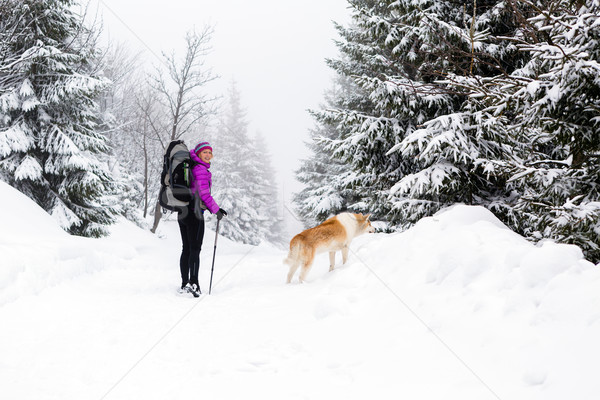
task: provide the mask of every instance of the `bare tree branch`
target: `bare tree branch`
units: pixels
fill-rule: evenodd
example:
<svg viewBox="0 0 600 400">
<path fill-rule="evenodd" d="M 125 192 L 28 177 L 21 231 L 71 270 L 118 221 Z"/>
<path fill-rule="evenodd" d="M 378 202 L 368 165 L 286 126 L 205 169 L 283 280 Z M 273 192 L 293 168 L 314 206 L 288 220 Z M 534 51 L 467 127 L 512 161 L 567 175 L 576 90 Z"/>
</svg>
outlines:
<svg viewBox="0 0 600 400">
<path fill-rule="evenodd" d="M 162 69 L 156 68 L 156 75 L 151 78 L 151 84 L 159 94 L 161 102 L 168 108 L 170 124 L 168 135 L 169 140 L 177 140 L 187 133 L 213 111 L 211 106 L 217 98 L 209 96 L 201 91 L 206 84 L 216 79 L 210 68 L 206 67 L 206 57 L 210 51 L 209 41 L 213 32 L 211 27 L 206 27 L 200 32 L 193 31 L 187 33 L 185 38 L 186 44 L 186 54 L 180 61 L 173 52 L 169 55 L 163 53 L 167 70 L 165 75 Z"/>
</svg>

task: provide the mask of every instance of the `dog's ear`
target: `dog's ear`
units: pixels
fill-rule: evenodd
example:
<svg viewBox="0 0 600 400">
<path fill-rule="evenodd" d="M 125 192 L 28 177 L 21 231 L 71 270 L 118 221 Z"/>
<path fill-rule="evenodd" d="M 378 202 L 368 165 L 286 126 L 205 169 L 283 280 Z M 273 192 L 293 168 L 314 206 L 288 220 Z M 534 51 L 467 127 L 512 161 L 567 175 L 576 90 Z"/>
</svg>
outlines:
<svg viewBox="0 0 600 400">
<path fill-rule="evenodd" d="M 370 218 L 372 214 L 370 213 L 365 216 L 366 218 L 366 220 L 370 220 Z"/>
</svg>

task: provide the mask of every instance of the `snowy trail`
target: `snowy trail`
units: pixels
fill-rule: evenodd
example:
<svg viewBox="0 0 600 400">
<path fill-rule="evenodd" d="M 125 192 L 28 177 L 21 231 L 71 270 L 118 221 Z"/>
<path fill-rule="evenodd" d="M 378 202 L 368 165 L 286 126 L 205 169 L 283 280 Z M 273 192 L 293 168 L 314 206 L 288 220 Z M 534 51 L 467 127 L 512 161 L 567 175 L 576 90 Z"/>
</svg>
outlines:
<svg viewBox="0 0 600 400">
<path fill-rule="evenodd" d="M 2 320 L 21 321 L 10 326 L 9 337 L 19 337 L 19 332 L 29 333 L 21 337 L 26 346 L 8 359 L 19 359 L 14 372 L 29 371 L 29 380 L 16 376 L 11 378 L 24 384 L 17 392 L 28 393 L 34 398 L 136 398 L 142 389 L 145 398 L 178 398 L 195 392 L 209 398 L 239 398 L 240 393 L 253 393 L 264 398 L 335 398 L 341 394 L 348 398 L 386 397 L 399 392 L 430 394 L 433 398 L 449 390 L 456 393 L 455 383 L 458 374 L 462 380 L 461 398 L 494 398 L 465 370 L 444 380 L 446 370 L 461 369 L 461 365 L 387 292 L 375 303 L 365 301 L 355 286 L 356 276 L 349 280 L 341 276 L 349 272 L 347 266 L 323 278 L 313 278 L 330 284 L 284 285 L 280 252 L 267 253 L 254 250 L 235 265 L 215 288 L 214 295 L 197 300 L 173 295 L 173 270 L 141 263 L 126 269 L 109 269 L 48 289 L 38 296 L 22 299 L 2 309 Z M 365 286 L 372 284 L 369 271 L 358 269 Z M 321 268 L 315 267 L 314 276 L 326 271 L 323 262 Z M 432 375 L 439 378 L 432 388 L 429 381 Z M 55 387 L 54 397 L 48 397 L 48 387 Z M 32 310 L 24 317 L 19 315 L 23 309 Z M 32 362 L 40 368 L 29 369 Z M 206 272 L 202 282 L 208 282 Z"/>
<path fill-rule="evenodd" d="M 117 266 L 107 266 L 94 273 L 78 276 L 33 295 L 25 296 L 0 308 L 0 319 L 12 322 L 3 329 L 7 338 L 19 338 L 19 346 L 9 342 L 0 344 L 4 380 L 11 383 L 9 392 L 25 394 L 23 398 L 92 399 L 137 398 L 143 392 L 145 398 L 175 398 L 193 393 L 212 398 L 239 398 L 240 393 L 252 393 L 263 398 L 322 398 L 343 396 L 360 399 L 376 395 L 383 398 L 397 391 L 427 386 L 429 374 L 452 368 L 455 361 L 432 337 L 414 358 L 415 345 L 408 337 L 427 336 L 426 329 L 410 321 L 411 317 L 387 294 L 376 305 L 362 298 L 356 276 L 349 280 L 343 277 L 349 266 L 325 275 L 327 261 L 322 256 L 313 270 L 314 285 L 284 285 L 285 269 L 281 264 L 282 251 L 271 248 L 244 249 L 238 253 L 218 255 L 213 296 L 197 299 L 173 294 L 178 279 L 173 260 L 178 255 L 176 241 L 170 240 L 161 247 L 142 246 L 135 249 L 135 256 Z M 203 252 L 202 283 L 207 282 L 211 250 Z M 486 399 L 486 389 L 472 385 L 473 396 Z M 448 389 L 441 380 L 432 395 Z M 362 279 L 372 279 L 368 270 L 359 271 Z M 473 379 L 465 369 L 462 379 L 466 382 Z M 389 347 L 390 341 L 398 343 L 393 349 Z M 395 337 L 401 329 L 403 338 Z"/>
<path fill-rule="evenodd" d="M 267 245 L 249 247 L 219 238 L 212 296 L 177 296 L 179 241 L 176 222 L 165 221 L 159 238 L 123 220 L 113 227 L 111 237 L 97 240 L 68 237 L 19 195 L 2 188 L 0 210 L 12 210 L 0 218 L 15 229 L 0 229 L 0 315 L 2 339 L 0 343 L 0 383 L 5 397 L 24 399 L 159 399 L 184 398 L 238 399 L 243 398 L 280 399 L 496 399 L 561 400 L 567 398 L 596 400 L 600 387 L 596 374 L 600 352 L 600 270 L 582 258 L 579 248 L 550 243 L 534 246 L 509 230 L 483 208 L 460 206 L 423 221 L 405 233 L 363 235 L 353 242 L 349 263 L 328 274 L 327 255 L 319 255 L 305 285 L 285 285 L 284 251 Z M 205 292 L 208 288 L 214 233 L 206 232 L 201 261 L 201 285 Z M 27 227 L 38 223 L 34 237 Z"/>
</svg>

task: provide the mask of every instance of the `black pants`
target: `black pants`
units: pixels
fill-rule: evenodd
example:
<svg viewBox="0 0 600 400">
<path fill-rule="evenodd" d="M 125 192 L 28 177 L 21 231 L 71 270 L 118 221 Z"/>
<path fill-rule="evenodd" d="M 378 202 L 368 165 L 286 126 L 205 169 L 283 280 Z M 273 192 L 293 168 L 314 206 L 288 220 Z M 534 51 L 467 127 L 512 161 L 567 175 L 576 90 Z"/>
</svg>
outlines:
<svg viewBox="0 0 600 400">
<path fill-rule="evenodd" d="M 199 285 L 198 276 L 200 262 L 199 257 L 203 240 L 205 227 L 203 215 L 200 213 L 195 214 L 192 208 L 184 208 L 178 215 L 178 222 L 182 239 L 182 251 L 180 259 L 180 267 L 182 282 L 182 287 L 188 283 Z"/>
</svg>

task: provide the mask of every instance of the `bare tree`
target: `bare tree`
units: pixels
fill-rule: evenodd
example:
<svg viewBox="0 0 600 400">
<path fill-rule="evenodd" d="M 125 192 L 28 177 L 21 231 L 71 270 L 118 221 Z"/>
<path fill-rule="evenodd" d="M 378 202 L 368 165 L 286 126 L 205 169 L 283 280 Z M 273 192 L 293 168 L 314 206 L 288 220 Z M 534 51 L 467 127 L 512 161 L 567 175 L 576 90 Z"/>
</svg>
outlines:
<svg viewBox="0 0 600 400">
<path fill-rule="evenodd" d="M 156 99 L 156 91 L 151 87 L 147 85 L 140 88 L 135 95 L 135 101 L 137 109 L 136 117 L 134 126 L 136 142 L 139 148 L 142 150 L 144 163 L 143 170 L 143 207 L 145 219 L 150 203 L 150 194 L 153 190 L 152 186 L 152 177 L 160 173 L 159 160 L 158 154 L 163 153 L 163 147 L 159 145 L 160 132 L 163 132 L 168 123 L 163 119 L 159 118 L 165 114 L 160 112 L 160 105 Z"/>
<path fill-rule="evenodd" d="M 155 95 L 148 94 L 151 90 L 142 71 L 140 52 L 133 52 L 123 44 L 110 42 L 102 55 L 101 63 L 104 75 L 110 79 L 113 85 L 102 95 L 101 104 L 103 112 L 108 122 L 106 134 L 110 141 L 112 157 L 109 161 L 110 167 L 119 183 L 121 188 L 119 201 L 124 215 L 129 219 L 143 225 L 137 212 L 141 207 L 145 219 L 148 207 L 149 172 L 157 169 L 156 162 L 151 156 L 161 152 L 151 148 L 158 145 L 151 130 L 147 128 L 148 122 L 146 118 L 147 112 L 139 98 L 155 98 Z M 149 141 L 150 136 L 155 144 Z"/>
<path fill-rule="evenodd" d="M 170 141 L 179 139 L 203 122 L 209 114 L 215 113 L 213 108 L 216 98 L 208 95 L 203 89 L 206 84 L 217 78 L 206 64 L 206 57 L 211 50 L 209 43 L 213 31 L 211 27 L 205 27 L 201 32 L 191 31 L 186 34 L 186 53 L 183 59 L 178 59 L 173 51 L 170 55 L 164 54 L 164 66 L 156 68 L 155 75 L 150 78 L 150 84 L 156 91 L 158 95 L 158 101 L 162 104 L 165 114 L 164 118 L 156 115 L 148 115 L 148 122 L 164 150 Z M 157 200 L 153 227 L 150 231 L 155 232 L 162 216 L 161 208 Z M 160 120 L 169 122 L 167 127 L 160 124 Z"/>
</svg>

